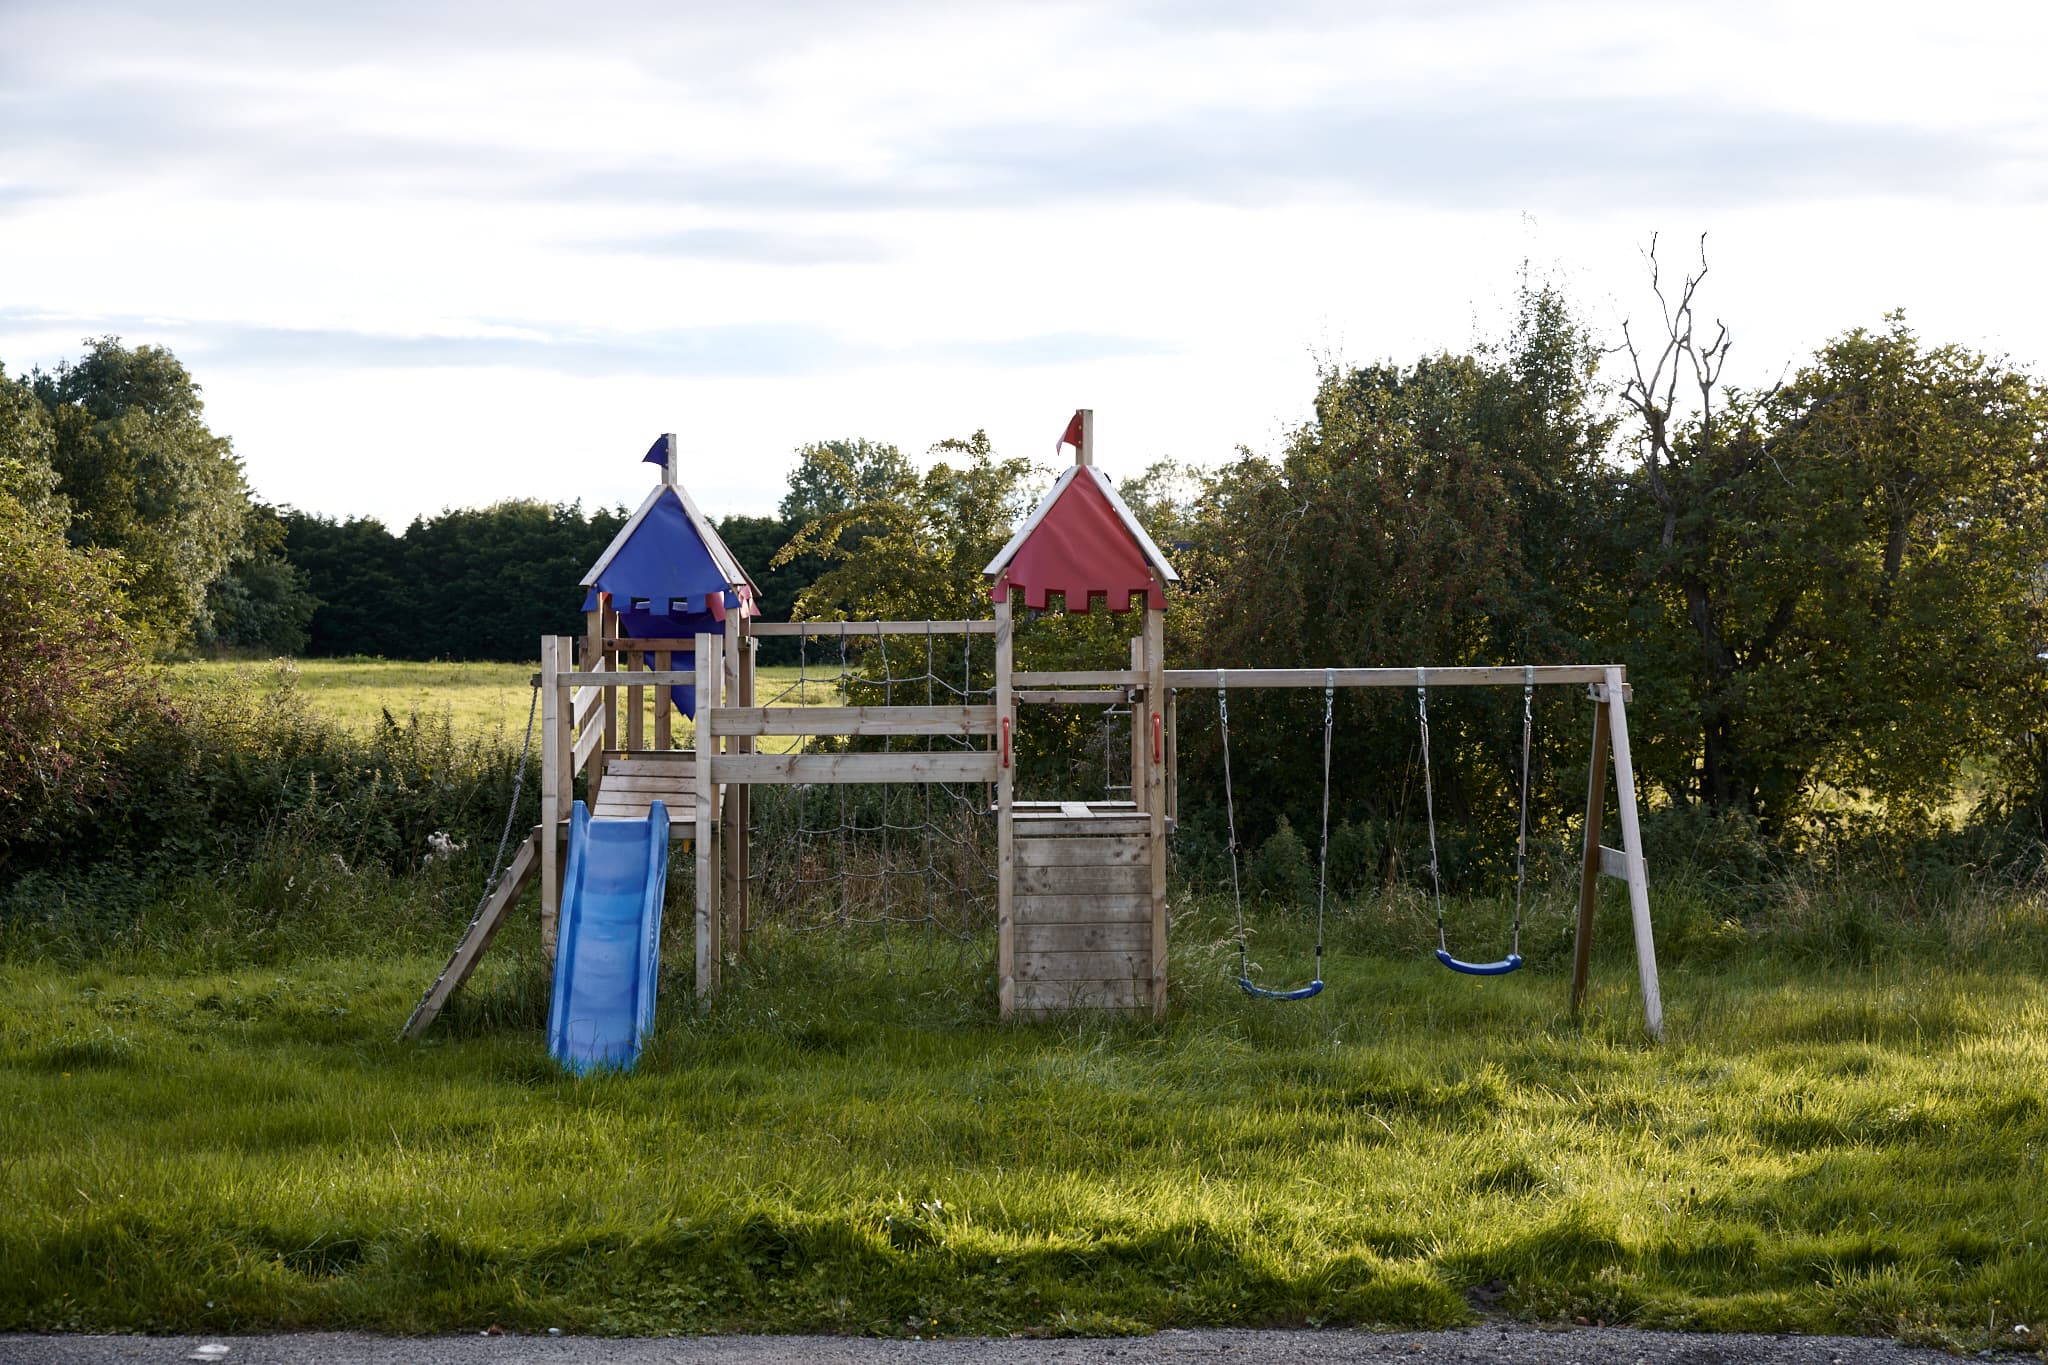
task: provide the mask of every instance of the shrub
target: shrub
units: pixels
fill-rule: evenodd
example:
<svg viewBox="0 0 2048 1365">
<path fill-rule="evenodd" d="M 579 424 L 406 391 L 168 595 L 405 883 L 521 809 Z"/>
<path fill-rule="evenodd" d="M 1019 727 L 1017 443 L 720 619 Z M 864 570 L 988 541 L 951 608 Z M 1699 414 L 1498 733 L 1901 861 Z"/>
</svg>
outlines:
<svg viewBox="0 0 2048 1365">
<path fill-rule="evenodd" d="M 0 670 L 0 845 L 0 868 L 8 867 L 21 847 L 62 837 L 115 783 L 126 749 L 169 710 L 126 624 L 115 559 L 70 548 L 57 527 L 35 516 L 12 497 L 0 493 L 0 657 L 8 661 Z"/>
<path fill-rule="evenodd" d="M 1316 885 L 1316 866 L 1306 846 L 1283 815 L 1279 819 L 1274 831 L 1249 860 L 1247 868 L 1248 891 L 1258 900 L 1285 905 L 1313 904 Z"/>
</svg>

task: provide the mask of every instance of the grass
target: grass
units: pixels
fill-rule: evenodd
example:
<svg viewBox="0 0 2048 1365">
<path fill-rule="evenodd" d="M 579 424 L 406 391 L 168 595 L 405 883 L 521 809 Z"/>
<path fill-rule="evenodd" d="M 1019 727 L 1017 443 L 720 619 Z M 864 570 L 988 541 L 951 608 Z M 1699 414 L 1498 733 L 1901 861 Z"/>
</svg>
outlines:
<svg viewBox="0 0 2048 1365">
<path fill-rule="evenodd" d="M 1256 1003 L 1236 992 L 1228 921 L 1196 909 L 1175 924 L 1176 1007 L 1169 1021 L 999 1025 L 985 947 L 937 954 L 803 935 L 734 968 L 727 998 L 705 1017 L 689 1010 L 677 916 L 658 1032 L 636 1075 L 567 1079 L 543 1051 L 546 988 L 529 919 L 521 917 L 423 1047 L 393 1040 L 461 913 L 395 881 L 382 915 L 412 930 L 308 928 L 332 947 L 253 965 L 181 950 L 150 963 L 0 966 L 0 1330 L 222 1331 L 314 1326 L 400 1331 L 506 1329 L 628 1333 L 783 1330 L 894 1334 L 1125 1332 L 1192 1324 L 1452 1325 L 1473 1319 L 1468 1292 L 1519 1318 L 1723 1330 L 1870 1332 L 1971 1348 L 2048 1328 L 2048 1237 L 2038 1178 L 2048 1139 L 2048 990 L 2034 969 L 1892 960 L 1845 972 L 1777 953 L 1702 956 L 1667 972 L 1668 1042 L 1643 1040 L 1617 906 L 1589 1019 L 1567 1018 L 1560 956 L 1517 976 L 1481 982 L 1355 945 L 1409 932 L 1412 907 L 1359 908 L 1337 927 L 1325 994 L 1299 1006 Z M 1301 929 L 1270 923 L 1260 942 L 1276 976 L 1308 959 Z"/>
<path fill-rule="evenodd" d="M 261 695 L 290 685 L 321 715 L 361 732 L 376 726 L 387 712 L 400 721 L 413 712 L 431 716 L 446 713 L 459 733 L 501 732 L 516 739 L 524 730 L 537 665 L 522 663 L 405 662 L 371 658 L 277 660 L 269 663 L 202 661 L 176 664 L 170 670 L 174 688 L 229 688 Z M 756 694 L 764 699 L 783 696 L 782 704 L 825 704 L 838 700 L 836 687 L 818 681 L 815 672 L 803 689 L 796 689 L 800 672 L 795 666 L 758 668 Z"/>
<path fill-rule="evenodd" d="M 1533 967 L 1499 980 L 1451 976 L 1432 964 L 1432 914 L 1413 889 L 1348 900 L 1332 917 L 1324 994 L 1283 1006 L 1241 996 L 1230 920 L 1176 883 L 1169 1019 L 1004 1026 L 995 1018 L 993 945 L 768 932 L 706 1015 L 690 1009 L 688 921 L 673 899 L 658 1031 L 636 1074 L 569 1079 L 544 1052 L 547 982 L 531 913 L 520 913 L 422 1046 L 394 1039 L 475 904 L 483 848 L 432 866 L 337 860 L 319 834 L 285 821 L 231 865 L 149 881 L 114 868 L 15 886 L 0 909 L 0 1243 L 0 1330 L 545 1329 L 608 1333 L 798 1330 L 904 1335 L 1124 1332 L 1198 1324 L 1455 1325 L 1490 1310 L 1529 1320 L 1736 1330 L 1876 1333 L 1962 1348 L 2030 1347 L 2048 1330 L 2048 1221 L 2039 1199 L 2048 1138 L 2048 880 L 2036 873 L 1846 873 L 1813 866 L 1733 888 L 1662 866 L 1654 898 L 1669 1033 L 1661 1046 L 1642 1037 L 1624 907 L 1607 887 L 1590 1014 L 1564 1011 L 1572 903 L 1568 876 L 1536 897 L 1522 943 Z M 300 664 L 290 686 L 346 724 L 428 706 L 468 733 L 523 727 L 527 668 L 334 661 Z M 1306 924 L 1265 913 L 1252 926 L 1261 981 L 1293 985 L 1312 962 Z M 1454 945 L 1474 957 L 1498 950 L 1504 906 L 1453 902 Z M 284 687 L 275 668 L 196 665 L 179 674 L 185 688 Z"/>
</svg>

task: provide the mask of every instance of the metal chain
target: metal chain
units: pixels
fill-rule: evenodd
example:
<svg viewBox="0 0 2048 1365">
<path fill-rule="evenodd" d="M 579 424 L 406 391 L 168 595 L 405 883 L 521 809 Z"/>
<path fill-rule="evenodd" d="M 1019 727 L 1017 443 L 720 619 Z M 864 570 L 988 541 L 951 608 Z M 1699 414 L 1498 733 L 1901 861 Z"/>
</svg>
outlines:
<svg viewBox="0 0 2048 1365">
<path fill-rule="evenodd" d="M 1511 954 L 1519 956 L 1519 938 L 1523 920 L 1526 867 L 1529 795 L 1533 717 L 1532 709 L 1534 681 L 1533 665 L 1525 665 L 1525 682 L 1523 700 L 1522 756 L 1517 853 L 1516 906 L 1512 937 Z"/>
<path fill-rule="evenodd" d="M 1426 669 L 1417 667 L 1417 693 L 1422 763 L 1425 777 L 1425 794 L 1430 868 L 1440 949 L 1448 953 L 1433 809 L 1433 783 L 1430 760 L 1430 731 L 1427 707 Z"/>
<path fill-rule="evenodd" d="M 1218 669 L 1218 698 L 1225 786 L 1229 852 L 1240 964 L 1240 979 L 1249 979 L 1248 949 L 1246 941 L 1234 817 L 1234 791 L 1231 777 L 1227 693 L 1227 670 Z"/>
<path fill-rule="evenodd" d="M 1334 691 L 1334 670 L 1326 667 L 1325 706 L 1323 744 L 1323 782 L 1318 890 L 1315 980 L 1321 980 L 1324 949 L 1324 928 L 1329 842 L 1328 817 L 1329 813 Z"/>
</svg>

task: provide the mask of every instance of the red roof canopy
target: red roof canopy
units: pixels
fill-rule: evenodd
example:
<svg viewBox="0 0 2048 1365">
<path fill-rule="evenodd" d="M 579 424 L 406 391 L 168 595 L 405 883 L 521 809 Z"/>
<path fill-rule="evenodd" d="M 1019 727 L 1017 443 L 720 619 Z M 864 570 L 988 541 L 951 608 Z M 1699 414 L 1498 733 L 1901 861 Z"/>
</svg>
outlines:
<svg viewBox="0 0 2048 1365">
<path fill-rule="evenodd" d="M 1078 469 L 1025 533 L 1000 570 L 992 591 L 994 601 L 1005 601 L 1012 587 L 1023 590 L 1027 608 L 1045 609 L 1049 592 L 1062 593 L 1067 611 L 1087 613 L 1092 595 L 1102 595 L 1111 612 L 1129 611 L 1131 593 L 1145 591 L 1151 609 L 1165 609 L 1162 584 L 1120 510 L 1105 493 L 1091 469 Z"/>
</svg>

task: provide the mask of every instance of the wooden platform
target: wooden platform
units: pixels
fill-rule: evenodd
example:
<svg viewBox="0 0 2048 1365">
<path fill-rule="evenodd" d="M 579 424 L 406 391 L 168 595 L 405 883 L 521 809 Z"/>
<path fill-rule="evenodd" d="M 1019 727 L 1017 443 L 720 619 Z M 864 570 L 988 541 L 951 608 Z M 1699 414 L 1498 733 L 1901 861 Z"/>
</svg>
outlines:
<svg viewBox="0 0 2048 1365">
<path fill-rule="evenodd" d="M 1019 803 L 1014 814 L 1015 1001 L 1018 1012 L 1039 1015 L 1074 1009 L 1150 1010 L 1153 1004 L 1155 907 L 1152 896 L 1150 818 L 1128 803 Z"/>
<path fill-rule="evenodd" d="M 608 752 L 591 814 L 595 818 L 646 818 L 653 800 L 662 800 L 679 835 L 695 814 L 696 768 L 694 754 L 687 750 L 661 751 Z"/>
</svg>

